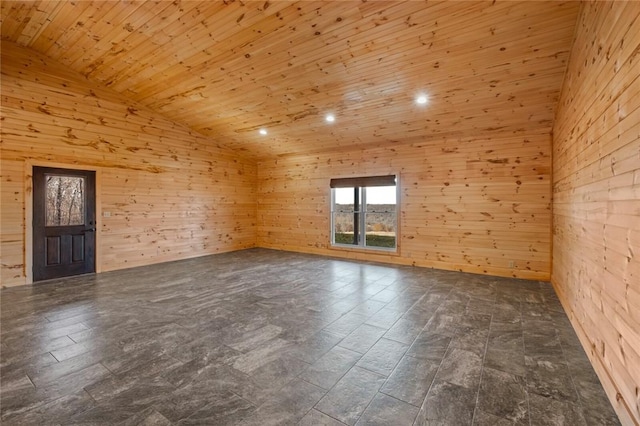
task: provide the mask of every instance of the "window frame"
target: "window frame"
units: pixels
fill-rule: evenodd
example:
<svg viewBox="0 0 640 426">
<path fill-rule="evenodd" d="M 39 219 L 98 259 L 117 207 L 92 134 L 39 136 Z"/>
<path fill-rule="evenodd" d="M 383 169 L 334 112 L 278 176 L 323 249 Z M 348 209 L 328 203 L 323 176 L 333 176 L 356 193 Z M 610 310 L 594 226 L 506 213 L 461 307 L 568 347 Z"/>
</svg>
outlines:
<svg viewBox="0 0 640 426">
<path fill-rule="evenodd" d="M 373 188 L 377 186 L 355 186 L 351 188 L 358 188 L 359 196 L 359 201 L 358 210 L 354 207 L 354 214 L 358 213 L 358 227 L 361 231 L 359 237 L 360 240 L 358 244 L 344 244 L 335 242 L 335 190 L 339 188 L 330 188 L 330 206 L 329 210 L 330 216 L 330 248 L 335 249 L 355 251 L 378 252 L 398 255 L 400 252 L 400 199 L 401 194 L 400 175 L 397 173 L 391 173 L 395 178 L 396 201 L 395 204 L 395 225 L 396 229 L 395 242 L 395 247 L 392 248 L 366 245 L 366 219 L 367 215 L 366 204 L 366 188 Z M 364 176 L 356 179 L 365 179 L 369 176 Z M 354 191 L 354 200 L 355 198 L 355 189 Z"/>
</svg>

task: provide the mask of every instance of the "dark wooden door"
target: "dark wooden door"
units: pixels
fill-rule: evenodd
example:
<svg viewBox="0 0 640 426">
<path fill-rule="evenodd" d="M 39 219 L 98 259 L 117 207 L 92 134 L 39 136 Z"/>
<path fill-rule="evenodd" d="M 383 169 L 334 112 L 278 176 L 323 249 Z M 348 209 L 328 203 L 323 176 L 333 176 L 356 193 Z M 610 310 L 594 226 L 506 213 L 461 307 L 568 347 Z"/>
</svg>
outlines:
<svg viewBox="0 0 640 426">
<path fill-rule="evenodd" d="M 95 272 L 95 234 L 96 228 L 95 197 L 95 172 L 54 168 L 33 167 L 33 275 L 35 281 Z"/>
</svg>

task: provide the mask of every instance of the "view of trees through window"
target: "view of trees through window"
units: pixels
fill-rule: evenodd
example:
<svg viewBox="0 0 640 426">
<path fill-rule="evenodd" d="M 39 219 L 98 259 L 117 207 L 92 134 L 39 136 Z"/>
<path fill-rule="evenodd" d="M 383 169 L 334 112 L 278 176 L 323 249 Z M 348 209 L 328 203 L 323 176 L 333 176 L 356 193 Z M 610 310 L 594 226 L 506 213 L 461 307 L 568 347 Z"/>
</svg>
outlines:
<svg viewBox="0 0 640 426">
<path fill-rule="evenodd" d="M 59 226 L 80 225 L 84 224 L 84 177 L 47 175 L 45 181 L 46 207 L 46 226 Z"/>
<path fill-rule="evenodd" d="M 396 186 L 377 187 L 352 188 L 334 188 L 333 220 L 333 240 L 335 244 L 345 244 L 368 247 L 391 248 L 396 248 L 397 225 L 396 202 Z M 361 239 L 364 234 L 364 241 Z"/>
</svg>

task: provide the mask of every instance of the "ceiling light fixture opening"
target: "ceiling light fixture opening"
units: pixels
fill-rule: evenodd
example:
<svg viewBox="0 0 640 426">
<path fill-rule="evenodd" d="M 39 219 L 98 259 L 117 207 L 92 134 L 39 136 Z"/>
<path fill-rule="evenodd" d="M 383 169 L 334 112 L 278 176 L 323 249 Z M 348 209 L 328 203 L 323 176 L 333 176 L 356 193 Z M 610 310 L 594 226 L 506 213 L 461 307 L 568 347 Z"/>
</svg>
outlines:
<svg viewBox="0 0 640 426">
<path fill-rule="evenodd" d="M 429 99 L 427 95 L 425 94 L 418 94 L 420 95 L 416 96 L 415 101 L 418 105 L 424 105 L 428 103 Z"/>
<path fill-rule="evenodd" d="M 334 122 L 335 120 L 335 116 L 332 114 L 328 114 L 325 116 L 325 120 L 330 123 Z"/>
<path fill-rule="evenodd" d="M 266 129 L 263 128 L 259 130 L 259 133 L 262 135 L 267 135 L 267 133 L 268 133 Z"/>
</svg>

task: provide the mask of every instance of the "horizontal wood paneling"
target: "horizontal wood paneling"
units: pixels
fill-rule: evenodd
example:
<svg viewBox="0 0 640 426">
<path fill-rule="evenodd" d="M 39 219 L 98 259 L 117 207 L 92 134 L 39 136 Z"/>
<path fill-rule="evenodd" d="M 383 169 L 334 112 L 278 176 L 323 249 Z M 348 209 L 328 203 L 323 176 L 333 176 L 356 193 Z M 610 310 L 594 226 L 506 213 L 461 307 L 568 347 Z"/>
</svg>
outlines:
<svg viewBox="0 0 640 426">
<path fill-rule="evenodd" d="M 640 2 L 589 2 L 582 7 L 554 127 L 553 150 L 553 283 L 623 424 L 640 425 L 640 97 Z"/>
<path fill-rule="evenodd" d="M 204 137 L 70 71 L 65 67 L 28 49 L 2 42 L 2 145 L 1 176 L 2 286 L 10 286 L 25 283 L 25 198 L 30 190 L 25 177 L 25 162 L 65 164 L 97 168 L 101 171 L 100 210 L 111 213 L 110 217 L 99 218 L 101 267 L 105 271 L 251 247 L 255 245 L 256 200 L 256 163 L 219 147 L 218 142 Z"/>
<path fill-rule="evenodd" d="M 425 142 L 413 145 L 329 154 L 291 156 L 258 162 L 258 246 L 352 258 L 535 279 L 548 279 L 550 272 L 551 180 L 550 135 L 532 135 L 528 137 L 479 138 Z M 335 249 L 330 247 L 330 179 L 337 177 L 379 175 L 400 173 L 401 205 L 399 255 Z"/>
</svg>

